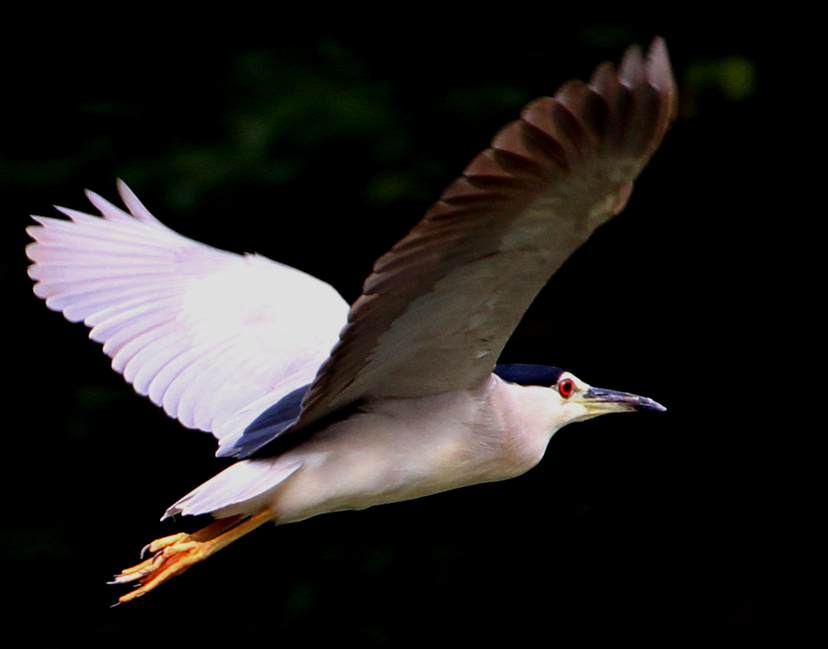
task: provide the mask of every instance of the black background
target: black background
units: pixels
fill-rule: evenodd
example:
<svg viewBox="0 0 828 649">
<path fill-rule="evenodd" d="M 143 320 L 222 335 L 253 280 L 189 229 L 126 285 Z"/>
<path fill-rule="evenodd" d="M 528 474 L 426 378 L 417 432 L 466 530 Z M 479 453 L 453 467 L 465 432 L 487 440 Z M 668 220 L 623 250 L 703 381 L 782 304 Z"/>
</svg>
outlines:
<svg viewBox="0 0 828 649">
<path fill-rule="evenodd" d="M 331 21 L 323 28 L 310 18 L 238 15 L 204 25 L 163 15 L 28 17 L 3 47 L 5 97 L 0 152 L 4 212 L 0 277 L 6 308 L 2 552 L 7 628 L 25 634 L 27 647 L 240 642 L 401 644 L 408 642 L 572 643 L 600 639 L 673 642 L 694 637 L 748 642 L 797 628 L 807 614 L 796 599 L 801 522 L 793 506 L 807 494 L 799 464 L 817 427 L 798 422 L 817 399 L 799 365 L 817 362 L 810 346 L 811 257 L 803 244 L 816 237 L 815 209 L 807 207 L 808 90 L 792 77 L 783 25 L 718 14 L 633 17 L 574 10 L 571 15 L 366 16 L 360 30 Z M 556 275 L 529 312 L 501 359 L 562 366 L 594 385 L 644 394 L 668 406 L 668 413 L 605 418 L 566 428 L 554 437 L 540 466 L 521 478 L 361 512 L 325 516 L 281 528 L 264 528 L 136 603 L 109 610 L 120 590 L 102 585 L 154 537 L 197 528 L 203 521 L 156 522 L 166 507 L 221 468 L 211 436 L 185 430 L 123 383 L 80 325 L 71 326 L 32 296 L 23 252 L 27 214 L 52 215 L 51 203 L 91 211 L 80 191 L 86 186 L 115 201 L 114 178 L 123 177 L 153 213 L 184 235 L 230 250 L 257 252 L 315 274 L 354 300 L 375 259 L 406 233 L 440 192 L 523 104 L 608 59 L 617 61 L 629 42 L 647 43 L 657 33 L 667 38 L 682 98 L 679 119 L 640 180 L 624 214 L 606 226 Z"/>
</svg>

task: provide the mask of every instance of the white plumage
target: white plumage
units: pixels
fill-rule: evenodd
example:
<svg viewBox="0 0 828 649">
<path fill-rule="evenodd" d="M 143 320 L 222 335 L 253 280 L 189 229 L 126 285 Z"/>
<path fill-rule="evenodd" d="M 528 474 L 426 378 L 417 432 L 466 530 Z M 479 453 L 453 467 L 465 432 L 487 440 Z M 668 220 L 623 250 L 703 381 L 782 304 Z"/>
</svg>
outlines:
<svg viewBox="0 0 828 649">
<path fill-rule="evenodd" d="M 82 321 L 91 328 L 90 338 L 103 344 L 103 351 L 112 358 L 112 365 L 135 389 L 185 426 L 213 433 L 222 447 L 231 444 L 259 414 L 288 393 L 312 381 L 321 363 L 327 358 L 347 318 L 348 305 L 331 286 L 303 272 L 257 255 L 238 255 L 207 246 L 177 234 L 152 216 L 121 180 L 117 187 L 130 215 L 92 192 L 86 194 L 104 219 L 65 208 L 57 208 L 72 221 L 33 216 L 41 226 L 27 230 L 36 241 L 26 249 L 34 264 L 28 273 L 37 282 L 33 291 L 53 310 L 60 311 L 72 322 Z"/>
</svg>

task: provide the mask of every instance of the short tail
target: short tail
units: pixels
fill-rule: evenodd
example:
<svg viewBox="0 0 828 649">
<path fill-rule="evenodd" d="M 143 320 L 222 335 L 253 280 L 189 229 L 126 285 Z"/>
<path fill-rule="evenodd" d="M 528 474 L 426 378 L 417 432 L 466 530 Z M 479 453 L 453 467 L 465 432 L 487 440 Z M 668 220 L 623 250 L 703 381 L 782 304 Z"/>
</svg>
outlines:
<svg viewBox="0 0 828 649">
<path fill-rule="evenodd" d="M 302 463 L 298 461 L 286 461 L 278 457 L 239 461 L 201 485 L 174 504 L 164 514 L 162 520 L 177 514 L 188 515 L 210 514 L 218 518 L 240 515 L 251 515 L 269 506 L 270 493 L 301 468 Z"/>
</svg>

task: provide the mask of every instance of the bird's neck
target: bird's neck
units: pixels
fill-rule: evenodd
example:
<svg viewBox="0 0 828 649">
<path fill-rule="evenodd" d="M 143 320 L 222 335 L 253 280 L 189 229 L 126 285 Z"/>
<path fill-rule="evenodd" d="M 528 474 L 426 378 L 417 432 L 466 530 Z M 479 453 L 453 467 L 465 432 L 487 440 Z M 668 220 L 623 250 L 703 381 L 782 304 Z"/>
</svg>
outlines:
<svg viewBox="0 0 828 649">
<path fill-rule="evenodd" d="M 541 459 L 552 436 L 566 422 L 559 422 L 556 418 L 557 411 L 554 392 L 549 388 L 538 386 L 524 386 L 503 381 L 495 376 L 498 385 L 493 386 L 492 400 L 496 402 L 493 411 L 500 413 L 504 419 L 500 424 L 505 446 L 518 464 L 523 467 L 521 473 L 535 466 Z"/>
</svg>

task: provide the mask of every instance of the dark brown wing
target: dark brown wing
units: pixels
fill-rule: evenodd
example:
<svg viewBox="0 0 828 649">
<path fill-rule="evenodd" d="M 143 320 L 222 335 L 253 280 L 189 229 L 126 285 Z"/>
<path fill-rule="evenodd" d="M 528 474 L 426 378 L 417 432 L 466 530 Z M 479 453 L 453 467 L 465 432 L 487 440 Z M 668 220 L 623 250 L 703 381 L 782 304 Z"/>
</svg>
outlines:
<svg viewBox="0 0 828 649">
<path fill-rule="evenodd" d="M 665 42 L 657 37 L 644 58 L 637 46 L 628 49 L 618 70 L 608 62 L 597 67 L 589 84 L 578 81 L 566 82 L 553 97 L 538 98 L 524 109 L 520 118 L 497 133 L 489 148 L 472 160 L 461 177 L 451 184 L 411 232 L 376 262 L 336 346 L 321 369 L 305 399 L 297 427 L 302 427 L 353 402 L 374 398 L 415 397 L 474 386 L 490 374 L 504 346 L 529 305 L 553 273 L 602 224 L 623 209 L 635 179 L 656 150 L 676 113 L 676 91 Z"/>
</svg>

